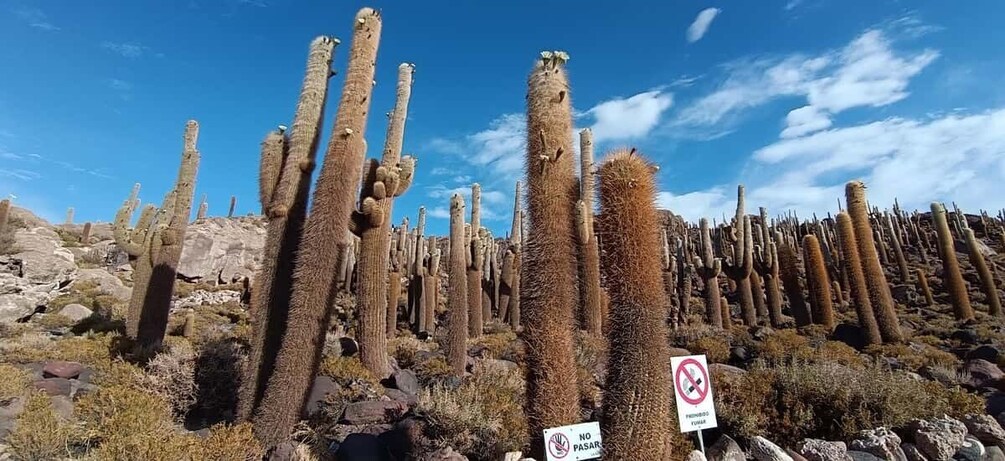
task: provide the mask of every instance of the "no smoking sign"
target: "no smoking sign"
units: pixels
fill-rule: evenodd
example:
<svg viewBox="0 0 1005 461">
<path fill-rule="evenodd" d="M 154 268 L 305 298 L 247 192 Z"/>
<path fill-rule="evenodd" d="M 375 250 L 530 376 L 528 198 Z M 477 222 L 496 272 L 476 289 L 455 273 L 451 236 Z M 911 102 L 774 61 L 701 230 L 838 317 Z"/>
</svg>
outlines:
<svg viewBox="0 0 1005 461">
<path fill-rule="evenodd" d="M 717 423 L 714 405 L 712 388 L 706 358 L 703 354 L 694 356 L 676 357 L 671 358 L 672 374 L 674 378 L 674 390 L 681 433 L 716 427 Z"/>
</svg>

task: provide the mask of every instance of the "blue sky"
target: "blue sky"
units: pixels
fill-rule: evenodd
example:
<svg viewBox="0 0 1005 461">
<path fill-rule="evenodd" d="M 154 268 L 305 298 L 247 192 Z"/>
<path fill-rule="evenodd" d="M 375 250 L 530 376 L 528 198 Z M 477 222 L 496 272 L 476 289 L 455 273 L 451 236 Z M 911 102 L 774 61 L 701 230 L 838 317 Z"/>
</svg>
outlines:
<svg viewBox="0 0 1005 461">
<path fill-rule="evenodd" d="M 291 122 L 310 40 L 321 33 L 341 38 L 333 68 L 344 69 L 353 13 L 364 4 L 382 9 L 384 22 L 368 136 L 371 157 L 380 154 L 398 63 L 415 63 L 416 71 L 404 149 L 419 158 L 418 180 L 395 204 L 395 221 L 427 205 L 431 232 L 445 234 L 448 195 L 477 181 L 483 185 L 484 222 L 501 236 L 509 227 L 513 184 L 522 174 L 526 77 L 540 50 L 567 50 L 577 128 L 593 127 L 599 152 L 631 144 L 661 165 L 659 204 L 688 217 L 719 216 L 734 205 L 736 183 L 747 185 L 749 207 L 766 206 L 774 213 L 793 208 L 803 214 L 835 210 L 846 180 L 864 178 L 874 204 L 887 205 L 897 196 L 904 207 L 925 209 L 931 200 L 956 200 L 964 209 L 1000 208 L 1005 199 L 1005 94 L 1003 57 L 1005 1 L 880 1 L 859 0 L 536 2 L 423 1 L 353 2 L 273 0 L 190 0 L 177 2 L 0 0 L 0 154 L 0 193 L 56 222 L 73 205 L 78 221 L 109 221 L 135 181 L 143 183 L 142 199 L 158 203 L 175 178 L 185 119 L 200 120 L 202 161 L 195 198 L 208 195 L 211 214 L 225 214 L 230 195 L 238 196 L 238 213 L 257 211 L 257 165 L 260 140 L 274 126 Z M 325 127 L 330 129 L 342 82 L 334 77 Z"/>
</svg>

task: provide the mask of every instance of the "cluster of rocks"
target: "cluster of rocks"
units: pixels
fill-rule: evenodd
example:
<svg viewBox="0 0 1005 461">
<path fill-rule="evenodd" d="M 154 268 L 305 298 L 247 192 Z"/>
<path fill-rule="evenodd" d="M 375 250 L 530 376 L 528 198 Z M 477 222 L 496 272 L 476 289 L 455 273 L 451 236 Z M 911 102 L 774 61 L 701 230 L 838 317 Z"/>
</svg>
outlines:
<svg viewBox="0 0 1005 461">
<path fill-rule="evenodd" d="M 74 406 L 73 401 L 89 392 L 93 392 L 96 386 L 90 382 L 92 374 L 91 369 L 77 362 L 55 361 L 27 364 L 22 367 L 32 375 L 32 387 L 42 391 L 50 396 L 52 407 L 57 415 L 66 421 L 72 418 Z M 0 401 L 0 442 L 2 442 L 14 428 L 18 417 L 25 409 L 26 397 L 17 397 L 5 403 Z"/>
<path fill-rule="evenodd" d="M 16 321 L 29 317 L 40 308 L 42 308 L 76 277 L 78 270 L 73 253 L 62 246 L 60 236 L 48 227 L 35 227 L 28 229 L 18 229 L 15 233 L 15 253 L 7 255 L 0 255 L 0 321 Z"/>
<path fill-rule="evenodd" d="M 195 290 L 189 296 L 175 300 L 172 304 L 172 308 L 184 308 L 195 307 L 205 305 L 220 305 L 230 303 L 239 303 L 242 297 L 242 293 L 234 290 L 219 290 L 215 291 L 199 290 Z"/>
</svg>

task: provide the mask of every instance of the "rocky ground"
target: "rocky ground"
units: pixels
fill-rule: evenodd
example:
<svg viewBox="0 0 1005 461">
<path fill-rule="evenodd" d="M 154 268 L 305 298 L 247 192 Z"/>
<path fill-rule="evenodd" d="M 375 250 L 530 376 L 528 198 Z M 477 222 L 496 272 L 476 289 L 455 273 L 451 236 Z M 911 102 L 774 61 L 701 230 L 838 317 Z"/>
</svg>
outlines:
<svg viewBox="0 0 1005 461">
<path fill-rule="evenodd" d="M 129 262 L 114 246 L 108 224 L 94 224 L 90 241 L 80 242 L 80 226 L 53 226 L 17 208 L 15 231 L 0 256 L 0 459 L 126 459 L 179 460 L 261 459 L 264 455 L 246 424 L 233 424 L 233 413 L 249 331 L 244 280 L 256 271 L 264 238 L 263 222 L 256 218 L 211 218 L 195 222 L 188 230 L 165 349 L 152 357 L 133 357 L 120 351 L 124 313 L 131 291 Z M 955 323 L 938 270 L 929 278 L 937 303 L 928 307 L 912 285 L 893 287 L 909 342 L 861 349 L 853 310 L 845 304 L 838 306 L 839 327 L 832 333 L 813 327 L 801 329 L 733 326 L 723 333 L 700 325 L 701 299 L 695 294 L 691 308 L 693 322 L 672 332 L 673 355 L 707 354 L 712 376 L 720 428 L 705 432 L 708 460 L 1005 460 L 1005 371 L 1005 332 L 1001 321 L 979 311 L 976 322 Z M 359 364 L 351 319 L 352 297 L 345 294 L 338 302 L 344 313 L 333 327 L 303 421 L 289 441 L 267 456 L 275 460 L 339 459 L 344 460 L 519 460 L 528 440 L 523 411 L 523 345 L 506 325 L 489 323 L 486 334 L 469 342 L 468 373 L 462 378 L 452 377 L 441 348 L 443 331 L 419 340 L 403 327 L 389 345 L 394 373 L 381 381 Z M 605 340 L 578 334 L 576 360 L 580 374 L 569 382 L 577 386 L 584 421 L 599 415 L 606 364 Z M 673 446 L 680 459 L 700 459 L 693 436 L 675 435 Z M 960 257 L 977 311 L 984 310 L 975 276 L 961 248 Z M 1005 262 L 991 247 L 984 248 L 989 260 L 1000 269 Z M 187 335 L 185 318 L 193 318 Z"/>
</svg>

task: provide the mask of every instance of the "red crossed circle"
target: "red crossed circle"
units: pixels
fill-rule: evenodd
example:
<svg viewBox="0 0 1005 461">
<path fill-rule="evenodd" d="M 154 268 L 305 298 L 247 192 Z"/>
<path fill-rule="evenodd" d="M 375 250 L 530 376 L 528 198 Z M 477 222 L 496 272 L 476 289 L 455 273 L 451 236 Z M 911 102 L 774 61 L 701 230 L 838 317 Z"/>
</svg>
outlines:
<svg viewBox="0 0 1005 461">
<path fill-rule="evenodd" d="M 687 403 L 693 405 L 697 405 L 704 401 L 708 394 L 710 388 L 707 372 L 696 359 L 688 358 L 681 362 L 675 375 L 675 385 L 678 395 Z M 697 398 L 691 398 L 686 391 L 682 389 L 681 376 L 682 374 L 698 393 Z M 692 365 L 699 370 L 702 376 L 703 387 L 697 383 L 690 373 L 686 372 L 687 365 Z"/>
<path fill-rule="evenodd" d="M 563 433 L 555 433 L 549 438 L 548 445 L 548 450 L 552 457 L 559 459 L 566 457 L 571 452 L 569 440 Z"/>
</svg>

